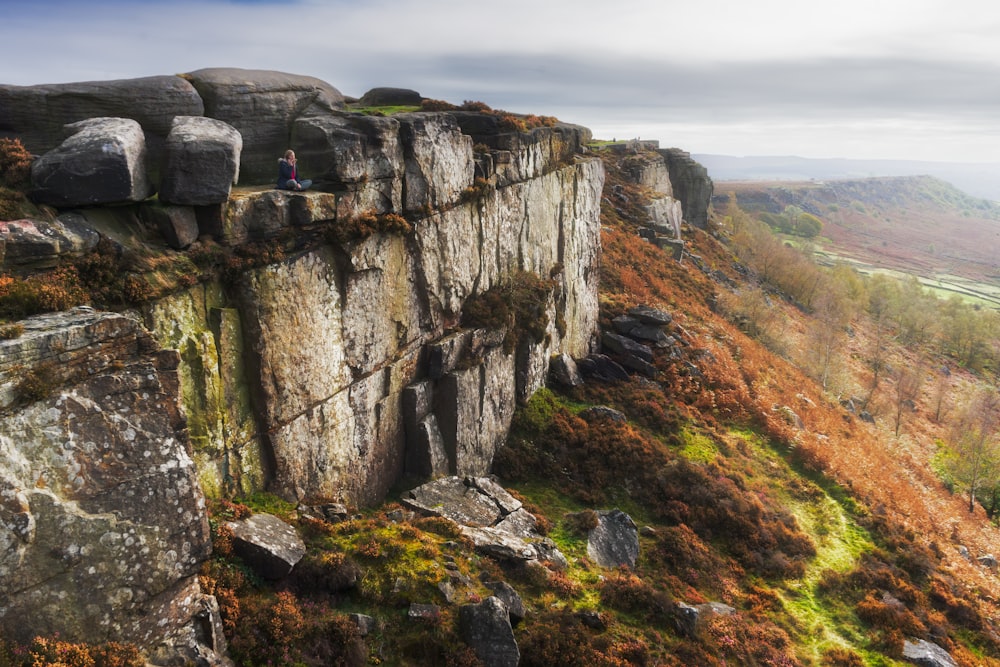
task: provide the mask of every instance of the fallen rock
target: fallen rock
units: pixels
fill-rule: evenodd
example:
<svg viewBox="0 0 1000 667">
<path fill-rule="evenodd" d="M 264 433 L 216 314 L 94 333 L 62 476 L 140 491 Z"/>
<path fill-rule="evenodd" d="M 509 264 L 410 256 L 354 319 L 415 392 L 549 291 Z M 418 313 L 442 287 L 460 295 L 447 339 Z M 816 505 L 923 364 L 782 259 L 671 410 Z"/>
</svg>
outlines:
<svg viewBox="0 0 1000 667">
<path fill-rule="evenodd" d="M 579 361 L 578 366 L 583 375 L 602 382 L 618 382 L 628 380 L 630 376 L 626 370 L 619 364 L 606 355 L 600 354 L 591 354 L 586 358 Z"/>
<path fill-rule="evenodd" d="M 632 308 L 628 311 L 628 315 L 635 318 L 641 323 L 661 326 L 672 323 L 672 315 L 668 312 L 647 306 L 640 305 Z"/>
<path fill-rule="evenodd" d="M 610 568 L 626 566 L 634 569 L 639 553 L 638 529 L 630 516 L 617 509 L 609 511 L 598 511 L 598 525 L 588 532 L 587 556 L 601 567 Z"/>
<path fill-rule="evenodd" d="M 593 406 L 579 412 L 579 416 L 588 422 L 602 419 L 612 421 L 618 423 L 627 423 L 627 418 L 624 413 L 615 409 L 605 406 Z"/>
<path fill-rule="evenodd" d="M 276 580 L 287 576 L 306 552 L 305 545 L 293 527 L 271 514 L 257 513 L 246 519 L 227 523 L 234 535 L 233 546 L 235 552 L 261 576 L 267 579 Z"/>
<path fill-rule="evenodd" d="M 178 250 L 186 248 L 197 240 L 200 233 L 195 210 L 187 206 L 175 206 L 143 205 L 140 210 L 140 218 L 158 229 L 169 246 Z"/>
<path fill-rule="evenodd" d="M 998 566 L 998 562 L 996 558 L 991 554 L 987 554 L 982 556 L 981 556 L 976 559 L 979 563 L 985 567 L 992 569 L 996 569 Z"/>
<path fill-rule="evenodd" d="M 911 638 L 904 641 L 903 650 L 903 657 L 913 663 L 922 667 L 957 667 L 957 664 L 947 651 L 935 644 L 922 639 Z"/>
<path fill-rule="evenodd" d="M 231 188 L 238 181 L 240 168 L 240 156 L 243 145 L 242 137 L 236 129 L 226 123 L 209 118 L 190 116 L 179 116 L 174 119 L 171 130 L 167 138 L 163 169 L 161 175 L 159 198 L 163 202 L 181 205 L 198 206 L 224 203 L 229 199 Z"/>
<path fill-rule="evenodd" d="M 551 357 L 549 369 L 550 376 L 555 383 L 566 388 L 572 388 L 583 384 L 583 378 L 575 361 L 568 354 L 562 353 Z"/>
<path fill-rule="evenodd" d="M 459 608 L 459 632 L 461 637 L 473 650 L 486 667 L 516 667 L 520 659 L 520 652 L 514 637 L 507 607 L 499 598 L 492 596 L 480 603 L 464 605 Z"/>
<path fill-rule="evenodd" d="M 353 613 L 349 615 L 350 620 L 355 624 L 361 637 L 366 637 L 374 631 L 376 627 L 376 623 L 374 617 L 359 613 Z"/>
<path fill-rule="evenodd" d="M 512 586 L 506 582 L 502 581 L 496 581 L 494 582 L 486 582 L 484 585 L 493 592 L 494 596 L 501 600 L 507 609 L 511 625 L 516 627 L 525 617 L 525 609 L 522 598 Z"/>
<path fill-rule="evenodd" d="M 120 118 L 93 118 L 68 125 L 70 136 L 57 147 L 34 161 L 31 168 L 32 196 L 38 202 L 60 207 L 70 207 L 100 204 L 143 201 L 154 192 L 147 175 L 145 138 L 141 127 L 135 120 Z"/>
<path fill-rule="evenodd" d="M 639 343 L 625 336 L 609 332 L 603 332 L 601 339 L 602 345 L 613 353 L 621 355 L 632 355 L 644 361 L 649 362 L 653 361 L 653 355 L 649 346 Z"/>
<path fill-rule="evenodd" d="M 441 610 L 440 606 L 433 604 L 415 603 L 411 603 L 408 612 L 408 618 L 430 621 L 435 620 L 440 617 Z"/>
</svg>

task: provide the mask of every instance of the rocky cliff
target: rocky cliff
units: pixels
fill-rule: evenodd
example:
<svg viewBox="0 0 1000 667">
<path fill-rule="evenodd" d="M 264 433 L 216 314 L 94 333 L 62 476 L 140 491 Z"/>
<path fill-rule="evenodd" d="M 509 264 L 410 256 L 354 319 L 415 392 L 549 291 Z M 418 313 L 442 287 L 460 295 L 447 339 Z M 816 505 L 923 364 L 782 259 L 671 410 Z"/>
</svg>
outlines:
<svg viewBox="0 0 1000 667">
<path fill-rule="evenodd" d="M 291 499 L 330 499 L 356 506 L 378 502 L 399 479 L 485 474 L 505 438 L 515 406 L 544 384 L 552 356 L 585 357 L 596 345 L 602 163 L 584 155 L 589 131 L 568 125 L 512 130 L 479 113 L 424 112 L 385 117 L 346 112 L 342 95 L 322 81 L 270 72 L 207 70 L 177 77 L 23 88 L 0 86 L 0 133 L 19 138 L 38 156 L 31 168 L 35 198 L 56 208 L 50 217 L 2 223 L 3 272 L 25 276 L 96 251 L 143 258 L 140 280 L 154 294 L 118 314 L 87 309 L 30 318 L 0 348 L 2 504 L 0 508 L 0 633 L 17 638 L 54 631 L 69 639 L 131 639 L 148 648 L 170 644 L 189 659 L 220 649 L 211 600 L 199 595 L 195 572 L 211 548 L 203 498 L 267 489 Z M 535 286 L 532 320 L 471 321 L 462 314 L 471 296 L 498 307 L 528 278 Z M 277 158 L 288 146 L 298 151 L 302 172 L 316 178 L 320 190 L 298 194 L 242 185 L 272 181 Z M 222 271 L 197 271 L 212 252 L 229 258 Z M 188 274 L 161 268 L 189 266 Z M 161 201 L 145 199 L 156 188 Z"/>
</svg>

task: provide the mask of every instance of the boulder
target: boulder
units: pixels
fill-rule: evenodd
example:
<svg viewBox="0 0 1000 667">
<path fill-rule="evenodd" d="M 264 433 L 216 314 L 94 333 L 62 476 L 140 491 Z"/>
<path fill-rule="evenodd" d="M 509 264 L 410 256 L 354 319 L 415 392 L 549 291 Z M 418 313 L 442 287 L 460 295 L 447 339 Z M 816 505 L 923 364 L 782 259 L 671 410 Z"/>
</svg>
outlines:
<svg viewBox="0 0 1000 667">
<path fill-rule="evenodd" d="M 649 346 L 639 343 L 627 337 L 610 332 L 603 332 L 601 340 L 603 347 L 613 353 L 624 357 L 633 356 L 643 361 L 652 362 L 653 358 L 652 351 Z"/>
<path fill-rule="evenodd" d="M 429 621 L 436 621 L 440 616 L 441 611 L 440 606 L 434 604 L 416 603 L 411 603 L 408 610 L 408 618 Z"/>
<path fill-rule="evenodd" d="M 526 613 L 522 598 L 512 586 L 506 582 L 502 581 L 494 581 L 483 584 L 499 599 L 503 602 L 507 609 L 511 625 L 516 627 L 525 617 Z"/>
<path fill-rule="evenodd" d="M 592 406 L 583 410 L 579 413 L 582 418 L 588 421 L 607 420 L 619 423 L 623 423 L 627 422 L 627 418 L 624 413 L 615 409 L 605 406 Z"/>
<path fill-rule="evenodd" d="M 420 106 L 423 99 L 419 92 L 409 89 L 389 87 L 377 87 L 369 90 L 360 98 L 359 103 L 362 106 Z"/>
<path fill-rule="evenodd" d="M 277 161 L 289 147 L 298 151 L 301 145 L 293 141 L 293 126 L 297 119 L 319 115 L 326 115 L 344 108 L 343 96 L 336 88 L 317 78 L 274 71 L 231 68 L 206 68 L 183 75 L 199 93 L 204 103 L 204 115 L 229 124 L 241 134 L 244 144 L 240 167 L 241 181 L 247 183 L 275 183 L 277 178 Z M 298 155 L 304 177 L 311 178 L 312 164 Z"/>
<path fill-rule="evenodd" d="M 459 635 L 472 649 L 486 667 L 516 667 L 520 659 L 520 652 L 514 637 L 507 607 L 499 598 L 492 596 L 478 604 L 463 605 L 459 609 Z"/>
<path fill-rule="evenodd" d="M 171 130 L 167 138 L 163 169 L 161 174 L 159 198 L 163 202 L 182 205 L 199 206 L 224 203 L 229 199 L 231 186 L 238 182 L 243 141 L 239 131 L 224 122 L 205 117 L 179 116 L 174 119 Z"/>
<path fill-rule="evenodd" d="M 671 314 L 665 311 L 648 306 L 641 305 L 632 308 L 628 311 L 628 315 L 634 318 L 643 324 L 647 324 L 661 326 L 666 325 L 671 323 L 673 319 Z"/>
<path fill-rule="evenodd" d="M 349 618 L 356 626 L 361 637 L 365 637 L 372 633 L 376 628 L 376 622 L 373 617 L 359 613 L 349 613 Z"/>
<path fill-rule="evenodd" d="M 628 380 L 630 376 L 626 370 L 618 363 L 603 354 L 591 354 L 586 358 L 579 361 L 578 366 L 583 375 L 602 382 L 618 382 Z"/>
<path fill-rule="evenodd" d="M 25 273 L 56 267 L 65 259 L 80 257 L 95 248 L 101 237 L 79 216 L 68 212 L 51 221 L 22 219 L 11 221 L 0 221 L 0 272 Z"/>
<path fill-rule="evenodd" d="M 66 138 L 63 126 L 91 118 L 112 116 L 132 119 L 139 123 L 145 133 L 150 167 L 158 166 L 161 151 L 175 116 L 199 116 L 204 114 L 204 105 L 198 93 L 188 81 L 178 76 L 167 75 L 132 79 L 29 86 L 0 85 L 0 136 L 19 137 L 30 152 L 40 154 L 53 150 Z"/>
<path fill-rule="evenodd" d="M 921 667 L 959 667 L 957 662 L 942 647 L 922 639 L 911 638 L 904 640 L 903 651 L 903 658 Z"/>
<path fill-rule="evenodd" d="M 996 558 L 991 554 L 987 554 L 976 558 L 976 560 L 982 565 L 990 569 L 996 569 L 998 566 L 998 562 Z"/>
<path fill-rule="evenodd" d="M 630 516 L 620 510 L 598 511 L 598 525 L 589 531 L 587 549 L 588 557 L 601 567 L 610 568 L 626 566 L 634 569 L 639 553 L 638 529 Z"/>
<path fill-rule="evenodd" d="M 567 388 L 571 388 L 579 386 L 583 384 L 583 378 L 575 361 L 570 355 L 563 353 L 559 353 L 551 358 L 549 366 L 549 374 L 552 381 L 561 386 Z"/>
<path fill-rule="evenodd" d="M 140 219 L 158 229 L 166 242 L 172 248 L 180 250 L 188 247 L 198 239 L 200 232 L 196 212 L 193 208 L 185 206 L 159 205 L 144 205 L 140 208 L 139 215 Z"/>
<path fill-rule="evenodd" d="M 120 118 L 93 118 L 68 125 L 69 136 L 57 147 L 33 162 L 31 169 L 32 197 L 38 202 L 60 207 L 86 206 L 100 204 L 141 201 L 154 193 L 146 169 L 146 145 L 141 126 L 135 120 Z"/>
<path fill-rule="evenodd" d="M 233 547 L 235 552 L 261 576 L 267 579 L 276 580 L 287 576 L 306 552 L 305 545 L 294 528 L 277 517 L 267 513 L 257 513 L 243 520 L 231 522 L 225 524 L 234 532 Z"/>
</svg>

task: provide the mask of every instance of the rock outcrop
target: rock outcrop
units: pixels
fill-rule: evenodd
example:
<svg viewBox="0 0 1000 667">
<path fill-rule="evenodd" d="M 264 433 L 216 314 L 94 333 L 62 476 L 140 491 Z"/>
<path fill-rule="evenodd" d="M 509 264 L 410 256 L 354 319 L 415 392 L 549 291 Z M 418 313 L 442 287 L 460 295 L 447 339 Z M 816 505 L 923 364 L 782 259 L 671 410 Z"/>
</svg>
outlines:
<svg viewBox="0 0 1000 667">
<path fill-rule="evenodd" d="M 705 168 L 700 164 L 691 158 L 690 154 L 678 148 L 669 148 L 658 151 L 666 161 L 673 190 L 673 195 L 682 203 L 684 219 L 694 226 L 704 229 L 708 223 L 708 213 L 714 186 Z"/>
<path fill-rule="evenodd" d="M 238 259 L 261 248 L 275 250 L 274 260 L 226 263 L 225 270 L 186 275 L 174 293 L 143 304 L 128 316 L 83 309 L 25 320 L 23 335 L 0 344 L 0 631 L 15 640 L 23 633 L 58 633 L 66 639 L 119 638 L 138 642 L 158 661 L 191 660 L 223 649 L 215 601 L 200 594 L 195 574 L 211 548 L 203 495 L 220 496 L 266 489 L 292 499 L 316 498 L 356 506 L 379 502 L 402 478 L 465 477 L 499 509 L 495 518 L 467 528 L 479 550 L 499 558 L 565 564 L 554 544 L 534 532 L 534 519 L 485 476 L 507 434 L 515 407 L 545 383 L 553 357 L 570 383 L 580 381 L 571 366 L 596 350 L 603 164 L 582 151 L 590 131 L 564 124 L 521 132 L 502 126 L 494 115 L 465 112 L 366 116 L 344 110 L 343 95 L 323 81 L 279 73 L 226 69 L 131 81 L 0 89 L 0 134 L 20 137 L 39 158 L 36 183 L 49 186 L 43 168 L 61 154 L 64 124 L 78 137 L 98 125 L 102 140 L 126 135 L 115 165 L 127 167 L 129 183 L 108 199 L 85 199 L 92 188 L 52 202 L 65 209 L 54 220 L 5 222 L 0 229 L 0 270 L 27 274 L 104 246 L 173 266 L 194 266 L 212 251 Z M 462 326 L 466 302 L 530 273 L 545 287 L 532 336 L 517 330 L 522 324 Z M 277 157 L 288 147 L 296 149 L 305 175 L 321 181 L 322 190 L 300 193 L 232 186 L 233 181 L 272 183 Z M 161 201 L 143 201 L 151 183 L 161 183 Z M 395 224 L 393 230 L 363 227 L 383 218 Z M 185 170 L 212 178 L 185 180 Z M 78 207 L 106 200 L 125 204 Z"/>
<path fill-rule="evenodd" d="M 0 582 L 0 631 L 6 637 L 27 642 L 35 635 L 58 634 L 68 640 L 89 641 L 96 637 L 132 641 L 148 647 L 178 642 L 183 655 L 197 650 L 196 617 L 214 604 L 199 592 L 196 574 L 211 548 L 208 523 L 178 397 L 178 353 L 163 350 L 134 319 L 81 307 L 64 313 L 38 316 L 24 321 L 24 333 L 14 340 L 0 340 Z"/>
</svg>

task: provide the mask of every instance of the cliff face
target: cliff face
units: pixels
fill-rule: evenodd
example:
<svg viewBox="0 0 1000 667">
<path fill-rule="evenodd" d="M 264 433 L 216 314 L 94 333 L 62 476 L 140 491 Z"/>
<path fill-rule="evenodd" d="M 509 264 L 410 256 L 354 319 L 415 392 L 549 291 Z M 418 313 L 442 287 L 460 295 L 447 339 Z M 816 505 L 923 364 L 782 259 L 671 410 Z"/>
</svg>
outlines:
<svg viewBox="0 0 1000 667">
<path fill-rule="evenodd" d="M 0 503 L 0 633 L 57 631 L 68 639 L 123 638 L 151 646 L 168 641 L 187 643 L 189 658 L 211 612 L 211 600 L 201 600 L 193 574 L 210 549 L 203 497 L 266 489 L 290 498 L 331 498 L 358 506 L 379 501 L 404 475 L 485 474 L 506 436 L 515 405 L 544 384 L 551 355 L 586 356 L 595 346 L 600 245 L 599 209 L 603 179 L 602 163 L 579 155 L 590 132 L 573 125 L 511 133 L 474 114 L 419 113 L 383 118 L 341 113 L 342 100 L 333 89 L 310 81 L 284 91 L 282 77 L 262 76 L 249 87 L 232 86 L 233 72 L 204 71 L 188 77 L 192 91 L 170 78 L 83 85 L 96 108 L 129 108 L 155 149 L 171 124 L 144 95 L 150 87 L 183 88 L 184 115 L 212 114 L 239 127 L 243 145 L 265 144 L 269 176 L 278 146 L 292 146 L 326 184 L 325 191 L 302 193 L 241 189 L 216 204 L 166 207 L 143 203 L 62 211 L 57 222 L 20 221 L 18 238 L 39 239 L 70 225 L 91 248 L 97 235 L 130 250 L 170 257 L 200 234 L 234 250 L 265 243 L 283 248 L 285 259 L 208 279 L 144 305 L 130 317 L 85 309 L 28 319 L 22 336 L 0 343 L 0 450 L 4 451 Z M 518 270 L 553 279 L 541 306 L 548 323 L 542 336 L 512 339 L 509 330 L 460 327 L 467 299 L 502 287 Z M 34 126 L 24 113 L 0 119 L 0 128 L 43 146 L 58 118 L 70 122 L 86 106 L 57 102 L 78 89 L 64 90 L 0 89 L 0 98 L 48 100 L 38 108 L 53 110 Z M 369 215 L 405 214 L 412 231 L 351 236 L 334 233 Z M 78 243 L 47 243 L 45 265 L 82 252 Z M 248 90 L 261 93 L 259 109 L 275 109 L 273 117 L 250 118 Z M 265 172 L 262 152 L 258 161 L 231 167 L 241 175 Z M 151 246 L 147 234 L 154 217 L 165 237 Z M 100 131 L 113 133 L 126 124 L 103 119 Z M 5 254 L 16 259 L 25 253 L 14 243 Z M 239 154 L 239 135 L 226 150 Z"/>
</svg>

